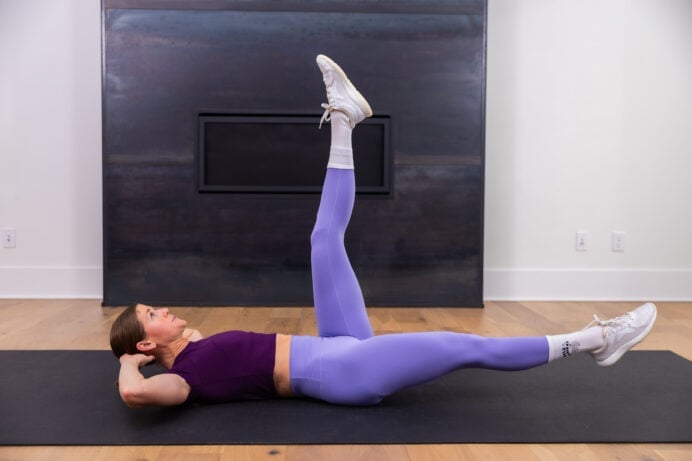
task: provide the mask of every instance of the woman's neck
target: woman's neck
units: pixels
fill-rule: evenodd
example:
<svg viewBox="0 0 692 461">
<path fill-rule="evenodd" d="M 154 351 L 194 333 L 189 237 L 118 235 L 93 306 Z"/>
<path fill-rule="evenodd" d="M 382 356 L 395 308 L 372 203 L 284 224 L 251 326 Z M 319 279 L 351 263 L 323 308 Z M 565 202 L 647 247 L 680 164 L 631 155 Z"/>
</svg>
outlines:
<svg viewBox="0 0 692 461">
<path fill-rule="evenodd" d="M 186 338 L 181 336 L 170 343 L 166 345 L 157 347 L 156 357 L 156 361 L 167 369 L 172 368 L 176 358 L 188 345 L 190 341 Z"/>
</svg>

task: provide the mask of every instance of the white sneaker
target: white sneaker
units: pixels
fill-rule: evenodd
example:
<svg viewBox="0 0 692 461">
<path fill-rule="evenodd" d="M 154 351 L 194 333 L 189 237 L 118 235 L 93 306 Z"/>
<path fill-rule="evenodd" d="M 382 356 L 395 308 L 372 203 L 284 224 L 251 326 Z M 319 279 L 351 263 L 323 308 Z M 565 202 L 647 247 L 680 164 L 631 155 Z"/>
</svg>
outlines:
<svg viewBox="0 0 692 461">
<path fill-rule="evenodd" d="M 615 363 L 631 348 L 643 340 L 651 330 L 654 324 L 657 314 L 656 306 L 652 303 L 646 303 L 634 310 L 622 316 L 608 320 L 601 320 L 595 315 L 595 319 L 589 326 L 596 324 L 603 327 L 603 334 L 605 342 L 604 346 L 596 351 L 590 352 L 599 366 L 609 366 Z"/>
<path fill-rule="evenodd" d="M 316 59 L 317 64 L 323 74 L 323 78 L 326 88 L 328 102 L 321 105 L 325 110 L 320 122 L 320 128 L 324 121 L 330 121 L 330 112 L 337 110 L 345 113 L 348 117 L 351 128 L 354 128 L 357 123 L 368 117 L 372 116 L 372 110 L 365 98 L 361 94 L 350 81 L 342 69 L 332 60 L 329 57 L 319 54 Z"/>
</svg>

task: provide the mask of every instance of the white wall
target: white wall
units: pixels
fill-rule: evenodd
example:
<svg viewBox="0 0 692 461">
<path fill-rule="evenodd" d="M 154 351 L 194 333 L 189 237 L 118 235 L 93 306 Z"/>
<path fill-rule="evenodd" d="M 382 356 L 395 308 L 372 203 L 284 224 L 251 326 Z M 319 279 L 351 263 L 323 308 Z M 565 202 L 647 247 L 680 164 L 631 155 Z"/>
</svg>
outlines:
<svg viewBox="0 0 692 461">
<path fill-rule="evenodd" d="M 551 0 L 509 1 L 489 0 L 485 237 L 486 299 L 680 299 L 692 299 L 692 142 L 692 3 L 688 0 Z M 610 252 L 610 235 L 613 230 L 626 232 L 625 253 Z M 574 251 L 574 235 L 577 230 L 589 231 L 589 252 Z"/>
<path fill-rule="evenodd" d="M 100 30 L 100 2 L 95 0 L 0 0 L 0 228 L 16 227 L 17 247 L 13 249 L 0 248 L 0 297 L 102 297 L 101 167 Z"/>
<path fill-rule="evenodd" d="M 485 240 L 486 299 L 692 299 L 692 207 L 687 203 L 692 194 L 692 147 L 692 2 L 685 0 L 489 0 Z M 100 42 L 100 3 L 95 0 L 0 0 L 0 226 L 17 228 L 17 249 L 0 249 L 0 297 L 100 297 L 102 290 Z M 611 230 L 626 231 L 626 252 L 616 254 L 609 251 Z M 574 252 L 574 231 L 589 230 L 589 252 Z"/>
</svg>

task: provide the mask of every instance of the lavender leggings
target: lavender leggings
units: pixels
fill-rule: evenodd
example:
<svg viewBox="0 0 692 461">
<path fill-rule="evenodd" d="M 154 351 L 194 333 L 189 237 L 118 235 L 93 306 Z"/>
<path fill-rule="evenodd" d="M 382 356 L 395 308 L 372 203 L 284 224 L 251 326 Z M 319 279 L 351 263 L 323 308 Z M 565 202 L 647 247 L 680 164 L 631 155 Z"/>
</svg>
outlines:
<svg viewBox="0 0 692 461">
<path fill-rule="evenodd" d="M 379 403 L 384 397 L 406 387 L 425 382 L 457 369 L 474 367 L 501 370 L 520 370 L 544 364 L 548 359 L 548 343 L 546 337 L 487 338 L 468 334 L 449 332 L 404 333 L 374 336 L 366 311 L 361 289 L 348 259 L 343 240 L 353 207 L 355 195 L 354 171 L 328 168 L 316 222 L 311 238 L 313 290 L 319 337 L 297 336 L 292 337 L 290 360 L 291 385 L 295 395 L 312 397 L 336 404 L 371 405 Z"/>
</svg>

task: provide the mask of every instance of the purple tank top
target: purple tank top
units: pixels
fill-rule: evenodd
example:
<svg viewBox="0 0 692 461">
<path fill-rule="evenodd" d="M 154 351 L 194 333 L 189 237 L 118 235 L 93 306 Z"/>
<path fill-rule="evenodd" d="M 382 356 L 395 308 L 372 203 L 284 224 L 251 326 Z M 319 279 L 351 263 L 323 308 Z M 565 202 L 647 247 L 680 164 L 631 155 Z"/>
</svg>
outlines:
<svg viewBox="0 0 692 461">
<path fill-rule="evenodd" d="M 190 342 L 176 358 L 173 367 L 168 371 L 182 377 L 190 386 L 191 390 L 187 402 L 224 402 L 236 400 L 253 400 L 277 397 L 273 376 L 276 350 L 276 334 L 267 334 L 238 331 L 228 331 L 194 342 Z"/>
</svg>

